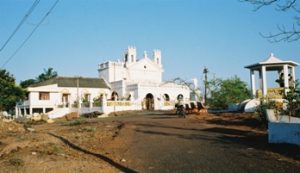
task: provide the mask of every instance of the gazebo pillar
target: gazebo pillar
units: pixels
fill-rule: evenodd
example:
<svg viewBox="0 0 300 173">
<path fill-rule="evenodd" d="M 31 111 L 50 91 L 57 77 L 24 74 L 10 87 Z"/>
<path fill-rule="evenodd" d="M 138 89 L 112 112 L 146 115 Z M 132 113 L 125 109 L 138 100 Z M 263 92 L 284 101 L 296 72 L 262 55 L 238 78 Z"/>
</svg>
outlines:
<svg viewBox="0 0 300 173">
<path fill-rule="evenodd" d="M 263 97 L 266 97 L 267 95 L 267 85 L 266 70 L 266 66 L 262 66 L 261 69 L 262 83 L 262 93 Z"/>
<path fill-rule="evenodd" d="M 255 98 L 256 96 L 256 90 L 255 75 L 255 71 L 254 70 L 250 70 L 250 74 L 251 84 L 251 89 L 252 97 Z"/>
<path fill-rule="evenodd" d="M 283 68 L 284 76 L 284 87 L 285 89 L 289 88 L 289 80 L 288 73 L 289 75 L 288 70 L 288 66 L 286 63 L 283 67 L 285 68 Z"/>
<path fill-rule="evenodd" d="M 293 65 L 291 68 L 291 72 L 293 79 L 294 85 L 295 83 L 296 78 L 295 73 L 295 67 Z"/>
</svg>

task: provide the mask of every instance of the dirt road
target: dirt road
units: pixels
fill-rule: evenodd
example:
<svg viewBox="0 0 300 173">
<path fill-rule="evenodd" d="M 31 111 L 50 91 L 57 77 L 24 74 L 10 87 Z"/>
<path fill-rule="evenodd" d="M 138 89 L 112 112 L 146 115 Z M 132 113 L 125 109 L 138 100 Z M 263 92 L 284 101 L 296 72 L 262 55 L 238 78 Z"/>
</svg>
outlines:
<svg viewBox="0 0 300 173">
<path fill-rule="evenodd" d="M 51 124 L 32 125 L 33 131 L 8 132 L 0 134 L 0 172 L 128 172 L 253 172 L 300 172 L 300 147 L 289 145 L 271 145 L 267 143 L 266 130 L 260 126 L 259 121 L 251 114 L 190 115 L 187 119 L 179 118 L 170 112 L 127 112 L 117 114 L 118 116 L 101 119 L 81 119 L 68 122 L 58 122 Z"/>
</svg>

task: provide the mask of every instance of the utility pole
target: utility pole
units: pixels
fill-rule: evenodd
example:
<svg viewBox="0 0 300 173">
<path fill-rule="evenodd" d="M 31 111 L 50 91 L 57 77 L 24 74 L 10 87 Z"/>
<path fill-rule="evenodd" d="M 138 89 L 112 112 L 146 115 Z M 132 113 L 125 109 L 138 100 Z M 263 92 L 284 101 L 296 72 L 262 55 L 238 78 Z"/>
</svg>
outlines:
<svg viewBox="0 0 300 173">
<path fill-rule="evenodd" d="M 77 113 L 79 117 L 80 102 L 79 97 L 79 77 L 77 77 L 77 82 L 76 80 L 77 88 Z"/>
<path fill-rule="evenodd" d="M 208 70 L 205 66 L 203 72 L 205 78 L 204 81 L 204 87 L 205 85 L 204 92 L 204 103 L 206 106 L 207 100 L 207 91 L 208 85 L 207 76 Z"/>
</svg>

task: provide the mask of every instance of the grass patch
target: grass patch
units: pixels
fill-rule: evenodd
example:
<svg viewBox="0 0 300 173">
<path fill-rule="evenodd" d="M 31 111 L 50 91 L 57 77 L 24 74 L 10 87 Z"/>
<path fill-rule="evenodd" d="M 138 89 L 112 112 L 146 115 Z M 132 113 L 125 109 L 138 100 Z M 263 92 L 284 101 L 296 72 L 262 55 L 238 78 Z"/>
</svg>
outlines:
<svg viewBox="0 0 300 173">
<path fill-rule="evenodd" d="M 75 126 L 80 125 L 86 123 L 86 119 L 81 117 L 76 119 L 75 119 L 68 122 L 66 122 L 62 125 L 71 126 Z"/>
<path fill-rule="evenodd" d="M 88 127 L 84 127 L 80 129 L 80 131 L 89 132 L 95 132 L 96 130 L 96 128 L 94 127 L 86 126 Z"/>
<path fill-rule="evenodd" d="M 18 158 L 13 158 L 9 159 L 8 163 L 12 166 L 16 167 L 20 167 L 24 165 L 24 161 L 22 159 Z"/>
</svg>

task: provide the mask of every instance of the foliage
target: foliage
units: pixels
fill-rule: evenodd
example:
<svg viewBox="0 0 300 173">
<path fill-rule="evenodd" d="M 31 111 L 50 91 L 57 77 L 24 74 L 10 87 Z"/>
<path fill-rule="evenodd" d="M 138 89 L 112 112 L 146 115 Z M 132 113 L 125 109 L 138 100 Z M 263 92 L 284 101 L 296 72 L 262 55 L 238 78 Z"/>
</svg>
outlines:
<svg viewBox="0 0 300 173">
<path fill-rule="evenodd" d="M 52 70 L 54 69 L 50 67 L 51 68 L 45 69 L 44 68 L 44 73 L 40 74 L 36 79 L 36 80 L 38 83 L 41 82 L 48 80 L 52 78 L 57 77 L 57 75 L 58 75 L 56 71 Z"/>
<path fill-rule="evenodd" d="M 70 121 L 65 124 L 65 125 L 70 126 L 75 126 L 80 125 L 86 123 L 86 119 L 82 117 L 75 119 Z"/>
<path fill-rule="evenodd" d="M 283 104 L 284 103 L 273 100 L 268 100 L 262 99 L 260 105 L 256 107 L 256 112 L 259 116 L 265 126 L 267 126 L 268 123 L 266 115 L 266 110 L 269 109 L 273 109 L 275 113 L 275 114 L 277 117 L 278 119 L 278 117 L 283 111 Z"/>
<path fill-rule="evenodd" d="M 18 158 L 10 158 L 12 159 L 8 159 L 10 160 L 8 161 L 10 165 L 17 167 L 25 166 L 24 165 L 24 161 L 22 159 Z"/>
<path fill-rule="evenodd" d="M 44 69 L 44 72 L 39 75 L 39 76 L 35 78 L 37 79 L 28 79 L 24 81 L 22 81 L 21 80 L 20 85 L 22 88 L 26 88 L 33 84 L 39 83 L 50 79 L 56 77 L 57 77 L 58 73 L 57 72 L 52 69 L 54 68 L 49 67 L 48 69 Z"/>
<path fill-rule="evenodd" d="M 99 97 L 95 97 L 93 100 L 93 106 L 99 107 L 102 106 L 102 96 L 97 96 Z"/>
<path fill-rule="evenodd" d="M 187 82 L 187 81 L 182 79 L 178 77 L 174 79 L 173 78 L 173 82 L 180 85 L 187 86 L 190 90 L 192 95 L 193 94 L 196 98 L 198 100 L 202 100 L 202 98 L 200 94 L 200 88 L 199 88 L 194 85 L 195 84 L 191 82 Z"/>
<path fill-rule="evenodd" d="M 19 87 L 15 85 L 15 78 L 9 72 L 4 69 L 0 69 L 0 111 L 12 111 L 14 108 L 16 103 L 25 97 L 25 91 Z"/>
<path fill-rule="evenodd" d="M 284 98 L 287 102 L 285 107 L 283 102 L 275 101 L 276 100 L 263 99 L 261 100 L 261 104 L 256 108 L 256 112 L 260 117 L 264 124 L 267 125 L 266 110 L 267 109 L 273 109 L 278 119 L 279 114 L 286 113 L 290 116 L 299 116 L 300 106 L 300 90 L 299 85 L 300 87 L 299 81 L 296 81 L 295 86 L 296 87 L 290 87 L 290 89 L 284 97 Z"/>
<path fill-rule="evenodd" d="M 36 80 L 34 79 L 27 79 L 29 80 L 22 81 L 21 80 L 20 85 L 22 88 L 26 88 L 30 86 L 31 85 L 36 83 Z"/>
<path fill-rule="evenodd" d="M 289 42 L 296 41 L 300 39 L 300 10 L 299 3 L 297 3 L 297 0 L 239 0 L 243 2 L 248 2 L 252 4 L 256 7 L 255 10 L 256 11 L 263 7 L 268 6 L 276 6 L 276 10 L 279 11 L 283 12 L 287 12 L 287 11 L 295 13 L 295 15 L 293 19 L 295 20 L 294 24 L 288 30 L 284 25 L 280 26 L 277 26 L 278 30 L 278 33 L 273 34 L 271 33 L 267 35 L 261 34 L 262 36 L 266 38 L 270 41 L 273 42 L 277 42 L 284 41 Z"/>
<path fill-rule="evenodd" d="M 287 112 L 289 116 L 299 116 L 300 104 L 300 84 L 298 79 L 295 84 L 295 86 L 290 87 L 288 92 L 287 93 L 284 97 L 287 101 Z"/>
<path fill-rule="evenodd" d="M 227 108 L 228 104 L 231 103 L 239 103 L 244 100 L 250 98 L 250 93 L 245 82 L 242 81 L 236 76 L 233 77 L 225 80 L 219 79 L 215 79 L 208 82 L 209 83 L 210 97 L 208 100 L 209 107 L 210 106 L 214 108 Z"/>
<path fill-rule="evenodd" d="M 83 97 L 82 100 L 82 106 L 85 107 L 89 107 L 90 101 L 89 102 L 88 98 Z"/>
</svg>

